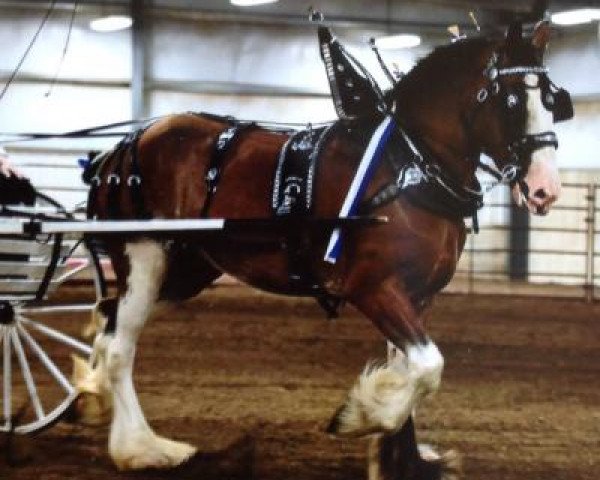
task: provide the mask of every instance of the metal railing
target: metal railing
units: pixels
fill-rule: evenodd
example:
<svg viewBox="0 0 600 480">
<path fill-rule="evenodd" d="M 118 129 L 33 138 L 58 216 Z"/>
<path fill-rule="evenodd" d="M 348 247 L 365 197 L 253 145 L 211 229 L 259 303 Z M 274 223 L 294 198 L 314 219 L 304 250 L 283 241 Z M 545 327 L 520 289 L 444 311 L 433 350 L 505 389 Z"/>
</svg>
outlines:
<svg viewBox="0 0 600 480">
<path fill-rule="evenodd" d="M 579 297 L 591 302 L 600 298 L 600 184 L 565 183 L 563 187 L 563 195 L 547 217 L 532 217 L 528 226 L 517 227 L 508 220 L 513 203 L 509 199 L 487 203 L 486 209 L 496 210 L 496 214 L 488 217 L 504 218 L 500 221 L 481 221 L 480 233 L 469 235 L 455 278 L 448 289 L 472 293 L 503 293 Z M 519 257 L 526 266 L 525 275 L 517 279 L 513 277 L 510 266 L 511 258 Z M 511 248 L 510 235 L 516 233 L 526 234 L 528 240 L 524 248 Z"/>
</svg>

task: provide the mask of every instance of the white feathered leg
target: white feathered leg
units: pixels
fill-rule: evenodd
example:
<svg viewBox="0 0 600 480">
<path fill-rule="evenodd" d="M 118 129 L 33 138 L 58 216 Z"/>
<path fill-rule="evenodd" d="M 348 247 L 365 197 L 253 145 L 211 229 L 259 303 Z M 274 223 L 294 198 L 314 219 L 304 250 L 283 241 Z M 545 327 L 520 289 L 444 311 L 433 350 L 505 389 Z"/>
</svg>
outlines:
<svg viewBox="0 0 600 480">
<path fill-rule="evenodd" d="M 338 410 L 328 429 L 332 433 L 360 436 L 380 432 L 394 432 L 401 428 L 422 399 L 439 388 L 443 366 L 443 358 L 432 340 L 422 344 L 412 344 L 407 346 L 404 353 L 393 348 L 388 350 L 388 362 L 383 365 L 368 365 L 351 389 L 343 406 Z"/>
<path fill-rule="evenodd" d="M 109 440 L 109 452 L 118 469 L 168 468 L 176 466 L 187 460 L 195 453 L 196 449 L 189 444 L 173 441 L 156 435 L 146 421 L 134 388 L 132 373 L 137 340 L 142 328 L 156 301 L 165 271 L 166 263 L 164 249 L 157 243 L 150 240 L 127 244 L 125 252 L 129 260 L 130 271 L 127 281 L 127 293 L 119 300 L 115 335 L 108 344 L 106 353 L 107 369 L 113 395 L 113 416 Z"/>
</svg>

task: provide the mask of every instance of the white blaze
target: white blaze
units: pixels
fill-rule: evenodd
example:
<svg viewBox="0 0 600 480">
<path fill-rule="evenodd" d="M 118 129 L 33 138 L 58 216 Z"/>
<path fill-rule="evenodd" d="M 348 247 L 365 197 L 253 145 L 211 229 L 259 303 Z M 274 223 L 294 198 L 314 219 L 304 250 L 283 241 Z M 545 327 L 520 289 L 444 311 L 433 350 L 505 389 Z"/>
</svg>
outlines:
<svg viewBox="0 0 600 480">
<path fill-rule="evenodd" d="M 535 150 L 532 154 L 530 166 L 524 180 L 529 188 L 529 198 L 527 202 L 529 208 L 532 213 L 546 213 L 551 205 L 560 195 L 560 182 L 556 160 L 556 150 L 551 145 Z M 542 101 L 541 90 L 539 86 L 539 77 L 535 74 L 527 74 L 524 79 L 527 97 L 526 102 L 527 114 L 526 135 L 534 135 L 552 131 L 553 127 L 553 114 L 546 109 Z M 544 192 L 544 198 L 535 196 L 538 191 Z M 519 190 L 516 195 L 521 195 Z"/>
</svg>

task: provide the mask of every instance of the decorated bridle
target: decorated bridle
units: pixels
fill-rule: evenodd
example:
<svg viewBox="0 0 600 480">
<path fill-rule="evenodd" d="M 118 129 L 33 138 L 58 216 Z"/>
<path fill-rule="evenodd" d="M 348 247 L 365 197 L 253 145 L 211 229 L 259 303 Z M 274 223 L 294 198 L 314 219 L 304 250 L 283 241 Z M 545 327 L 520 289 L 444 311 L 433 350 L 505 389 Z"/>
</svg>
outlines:
<svg viewBox="0 0 600 480">
<path fill-rule="evenodd" d="M 480 89 L 477 94 L 477 103 L 483 105 L 493 96 L 502 95 L 507 113 L 507 120 L 511 126 L 517 123 L 511 121 L 519 105 L 526 102 L 526 98 L 515 88 L 510 88 L 500 81 L 501 77 L 535 75 L 538 80 L 537 85 L 529 85 L 523 82 L 523 92 L 529 89 L 541 89 L 542 101 L 544 108 L 552 113 L 554 123 L 565 121 L 573 118 L 573 107 L 570 95 L 566 90 L 558 87 L 549 79 L 547 67 L 535 65 L 528 66 L 520 65 L 502 68 L 498 66 L 499 56 L 495 51 L 491 57 L 484 72 L 489 84 Z M 511 161 L 500 170 L 487 164 L 479 163 L 479 167 L 491 174 L 501 183 L 513 184 L 518 181 L 526 197 L 528 193 L 526 186 L 522 180 L 528 170 L 528 163 L 534 152 L 546 147 L 558 148 L 558 140 L 555 132 L 551 131 L 529 134 L 515 131 L 509 140 L 508 149 L 511 154 Z"/>
</svg>

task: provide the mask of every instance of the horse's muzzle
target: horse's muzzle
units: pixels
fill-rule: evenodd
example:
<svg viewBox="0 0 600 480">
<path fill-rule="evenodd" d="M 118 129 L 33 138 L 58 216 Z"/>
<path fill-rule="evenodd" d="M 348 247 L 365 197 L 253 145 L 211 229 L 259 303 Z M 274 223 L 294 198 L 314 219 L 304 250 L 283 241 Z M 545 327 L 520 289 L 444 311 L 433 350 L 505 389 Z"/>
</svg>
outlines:
<svg viewBox="0 0 600 480">
<path fill-rule="evenodd" d="M 541 215 L 545 215 L 549 212 L 551 207 L 559 198 L 561 191 L 561 184 L 559 176 L 558 169 L 556 165 L 554 149 L 544 149 L 534 153 L 528 172 L 524 178 L 513 186 L 513 197 L 516 203 L 520 206 L 526 206 L 532 214 Z"/>
</svg>

